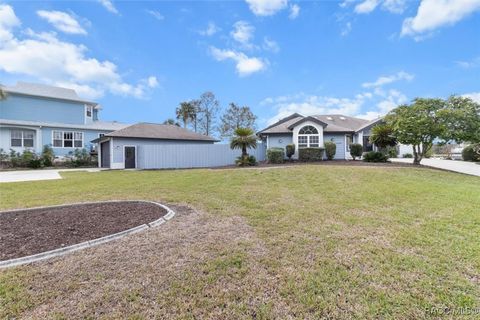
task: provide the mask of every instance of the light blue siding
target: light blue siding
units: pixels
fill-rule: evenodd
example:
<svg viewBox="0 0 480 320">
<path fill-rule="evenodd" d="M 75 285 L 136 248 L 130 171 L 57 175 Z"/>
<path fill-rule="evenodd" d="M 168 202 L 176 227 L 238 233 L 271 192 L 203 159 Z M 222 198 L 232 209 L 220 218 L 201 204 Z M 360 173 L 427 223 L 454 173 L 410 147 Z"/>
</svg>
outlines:
<svg viewBox="0 0 480 320">
<path fill-rule="evenodd" d="M 206 142 L 163 140 L 143 139 L 113 138 L 113 164 L 117 163 L 123 166 L 124 156 L 124 146 L 136 146 L 137 158 L 137 168 L 144 169 L 190 168 L 224 166 L 234 164 L 237 157 L 241 155 L 241 150 L 231 150 L 229 144 L 214 144 L 210 142 Z M 248 151 L 250 155 L 254 155 L 259 162 L 265 160 L 265 146 L 260 143 L 256 149 L 251 149 Z"/>
<path fill-rule="evenodd" d="M 83 103 L 49 99 L 37 97 L 19 96 L 11 94 L 4 100 L 0 101 L 0 118 L 11 120 L 18 120 L 44 122 L 52 122 L 70 124 L 85 124 L 85 107 Z"/>
<path fill-rule="evenodd" d="M 107 133 L 112 131 L 101 131 L 91 130 L 77 129 L 55 128 L 51 128 L 44 127 L 42 130 L 42 145 L 48 145 L 53 146 L 52 133 L 54 131 L 63 131 L 82 132 L 84 136 L 83 148 L 85 148 L 90 152 L 95 144 L 91 142 L 93 140 L 99 137 L 99 133 Z M 75 148 L 61 148 L 55 147 L 53 149 L 56 156 L 63 156 L 68 155 L 69 152 L 75 150 Z"/>
<path fill-rule="evenodd" d="M 268 148 L 281 148 L 285 151 L 286 146 L 293 143 L 293 135 L 291 134 L 270 134 L 268 137 Z"/>
<path fill-rule="evenodd" d="M 337 160 L 345 159 L 345 134 L 334 134 L 324 133 L 324 143 L 328 141 L 333 141 L 336 145 L 336 153 L 334 159 Z"/>
</svg>

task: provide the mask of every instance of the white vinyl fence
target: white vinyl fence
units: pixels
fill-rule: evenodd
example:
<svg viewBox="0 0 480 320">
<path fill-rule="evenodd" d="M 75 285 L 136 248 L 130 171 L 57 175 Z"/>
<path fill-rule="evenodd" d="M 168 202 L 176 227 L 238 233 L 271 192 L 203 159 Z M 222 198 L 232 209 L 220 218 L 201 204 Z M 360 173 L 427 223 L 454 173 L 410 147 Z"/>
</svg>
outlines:
<svg viewBox="0 0 480 320">
<path fill-rule="evenodd" d="M 139 148 L 138 153 L 138 168 L 145 169 L 189 168 L 215 167 L 231 165 L 235 163 L 235 161 L 241 154 L 241 150 L 231 150 L 229 144 L 172 144 L 170 145 L 144 145 Z M 266 149 L 264 145 L 259 143 L 256 149 L 248 149 L 248 154 L 256 157 L 257 161 L 265 161 Z"/>
</svg>

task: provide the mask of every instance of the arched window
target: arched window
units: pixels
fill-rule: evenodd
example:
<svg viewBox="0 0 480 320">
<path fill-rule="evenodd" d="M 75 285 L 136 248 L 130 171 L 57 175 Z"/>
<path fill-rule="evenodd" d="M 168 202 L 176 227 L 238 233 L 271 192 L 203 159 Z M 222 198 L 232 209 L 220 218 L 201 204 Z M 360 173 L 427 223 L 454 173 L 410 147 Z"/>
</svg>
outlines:
<svg viewBox="0 0 480 320">
<path fill-rule="evenodd" d="M 318 130 L 315 127 L 311 126 L 306 126 L 302 128 L 301 128 L 299 132 L 299 134 L 318 134 Z"/>
<path fill-rule="evenodd" d="M 298 139 L 298 148 L 317 147 L 319 147 L 319 136 L 318 131 L 315 127 L 308 125 L 303 127 L 299 130 Z"/>
</svg>

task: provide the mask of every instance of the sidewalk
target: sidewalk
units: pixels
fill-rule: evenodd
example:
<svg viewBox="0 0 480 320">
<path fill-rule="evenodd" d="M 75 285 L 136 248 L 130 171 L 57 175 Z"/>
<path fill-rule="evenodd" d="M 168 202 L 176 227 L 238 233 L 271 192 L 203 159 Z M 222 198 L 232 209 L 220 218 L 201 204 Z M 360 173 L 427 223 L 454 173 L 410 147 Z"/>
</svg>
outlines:
<svg viewBox="0 0 480 320">
<path fill-rule="evenodd" d="M 64 169 L 28 170 L 17 170 L 0 172 L 0 183 L 13 182 L 33 181 L 63 179 L 59 173 L 59 172 L 78 171 L 97 172 L 101 170 L 100 168 L 76 168 L 74 169 Z"/>
<path fill-rule="evenodd" d="M 421 165 L 436 168 L 452 171 L 469 175 L 480 176 L 480 164 L 458 160 L 448 160 L 430 158 L 430 159 L 421 159 Z M 405 158 L 392 158 L 390 159 L 392 162 L 405 163 L 413 163 L 413 159 Z"/>
</svg>

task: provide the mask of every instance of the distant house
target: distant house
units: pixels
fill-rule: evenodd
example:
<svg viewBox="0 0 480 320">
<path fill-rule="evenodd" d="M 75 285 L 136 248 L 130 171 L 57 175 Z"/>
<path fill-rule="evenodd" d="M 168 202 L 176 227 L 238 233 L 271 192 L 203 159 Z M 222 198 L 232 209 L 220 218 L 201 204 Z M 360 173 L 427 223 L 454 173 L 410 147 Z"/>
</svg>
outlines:
<svg viewBox="0 0 480 320">
<path fill-rule="evenodd" d="M 126 127 L 127 125 L 115 122 L 105 122 L 99 120 L 100 107 L 97 103 L 80 98 L 74 90 L 65 88 L 22 82 L 18 82 L 14 87 L 1 87 L 7 94 L 7 98 L 0 101 L 0 148 L 6 151 L 12 149 L 18 152 L 29 150 L 40 153 L 44 145 L 51 145 L 57 157 L 64 156 L 75 149 L 85 148 L 89 151 L 95 151 L 95 145 L 91 141 L 107 133 Z"/>
<path fill-rule="evenodd" d="M 104 135 L 94 140 L 93 143 L 99 143 L 99 166 L 105 168 L 117 169 L 132 168 L 162 168 L 197 167 L 203 164 L 197 160 L 203 156 L 215 157 L 215 153 L 209 152 L 208 146 L 213 144 L 218 141 L 214 138 L 184 129 L 175 125 L 169 125 L 149 123 L 138 123 Z M 214 158 L 206 161 L 204 166 L 212 166 Z M 195 148 L 199 150 L 196 156 L 192 150 Z M 212 150 L 218 150 L 217 145 Z M 170 165 L 164 161 L 170 162 Z"/>
<path fill-rule="evenodd" d="M 363 152 L 371 151 L 375 148 L 369 141 L 371 128 L 383 120 L 381 118 L 370 121 L 364 119 L 336 114 L 330 115 L 303 116 L 295 112 L 294 114 L 282 119 L 257 133 L 266 144 L 266 148 L 279 147 L 285 149 L 286 145 L 291 144 L 296 144 L 295 153 L 293 158 L 298 159 L 298 149 L 309 147 L 324 147 L 324 142 L 331 141 L 336 144 L 336 150 L 335 159 L 351 159 L 349 147 L 351 143 L 358 143 L 363 145 Z"/>
</svg>

